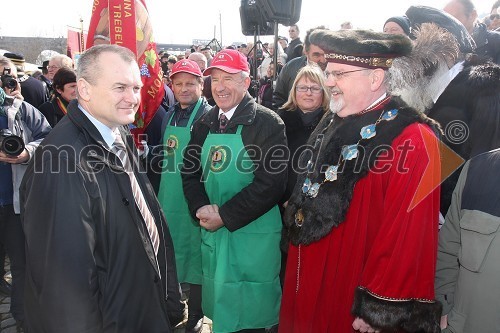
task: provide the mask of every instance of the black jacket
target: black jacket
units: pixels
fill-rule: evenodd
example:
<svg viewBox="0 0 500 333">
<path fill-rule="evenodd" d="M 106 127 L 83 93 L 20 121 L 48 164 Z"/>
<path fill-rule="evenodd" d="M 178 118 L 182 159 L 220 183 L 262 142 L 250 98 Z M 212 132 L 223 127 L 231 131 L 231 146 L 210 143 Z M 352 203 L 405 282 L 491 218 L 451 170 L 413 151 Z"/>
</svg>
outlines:
<svg viewBox="0 0 500 333">
<path fill-rule="evenodd" d="M 55 127 L 55 126 L 65 115 L 64 111 L 60 108 L 55 97 L 51 101 L 43 103 L 43 104 L 38 107 L 40 111 L 45 117 L 51 126 L 51 127 Z M 67 106 L 67 102 L 63 101 L 63 103 Z M 63 100 L 62 97 L 61 100 Z"/>
<path fill-rule="evenodd" d="M 287 63 L 297 57 L 300 57 L 300 55 L 297 56 L 296 49 L 298 46 L 302 44 L 302 42 L 299 37 L 295 39 L 290 41 L 290 42 L 287 47 L 286 52 L 285 52 L 287 56 Z"/>
<path fill-rule="evenodd" d="M 25 300 L 26 324 L 30 332 L 45 333 L 81 333 L 171 332 L 167 311 L 166 284 L 169 293 L 178 289 L 172 243 L 163 213 L 144 172 L 138 169 L 137 155 L 131 137 L 125 128 L 120 129 L 123 137 L 127 136 L 129 157 L 133 163 L 135 174 L 155 220 L 160 237 L 160 246 L 158 256 L 159 272 L 156 267 L 154 254 L 144 222 L 135 204 L 129 179 L 115 155 L 110 152 L 98 130 L 78 108 L 76 100 L 69 104 L 67 117 L 63 118 L 42 144 L 29 166 L 21 186 L 22 222 L 26 237 L 26 277 Z"/>
<path fill-rule="evenodd" d="M 473 37 L 476 45 L 475 53 L 480 56 L 487 57 L 493 62 L 500 65 L 500 32 L 492 31 L 487 30 L 487 28 L 485 24 L 480 23 L 475 26 L 473 33 Z"/>
<path fill-rule="evenodd" d="M 275 205 L 282 196 L 285 189 L 287 177 L 287 164 L 288 158 L 284 125 L 281 119 L 272 111 L 256 103 L 248 92 L 238 106 L 233 116 L 226 127 L 226 133 L 235 133 L 239 124 L 244 125 L 242 132 L 242 139 L 247 151 L 251 149 L 255 154 L 248 153 L 254 163 L 254 178 L 253 182 L 220 207 L 219 213 L 226 228 L 230 231 L 234 231 L 245 226 L 265 213 Z M 201 117 L 194 125 L 190 142 L 184 155 L 184 165 L 182 171 L 183 187 L 190 211 L 194 219 L 197 210 L 202 206 L 210 204 L 203 182 L 202 175 L 203 170 L 200 161 L 201 149 L 209 132 L 216 133 L 219 128 L 218 114 L 220 109 L 217 106 Z"/>
<path fill-rule="evenodd" d="M 25 101 L 37 108 L 48 100 L 48 96 L 47 89 L 46 85 L 42 82 L 28 75 L 24 75 L 19 79 L 21 87 L 21 92 L 23 97 Z"/>
<path fill-rule="evenodd" d="M 268 78 L 267 75 L 259 80 L 259 86 L 258 99 L 259 103 L 267 108 L 272 108 L 272 104 L 273 86 L 272 78 Z"/>
<path fill-rule="evenodd" d="M 466 161 L 478 154 L 500 147 L 500 98 L 500 66 L 480 59 L 473 59 L 464 63 L 464 68 L 450 83 L 439 97 L 433 108 L 429 111 L 428 116 L 439 122 L 444 132 L 443 142 Z M 443 181 L 441 188 L 441 212 L 444 216 L 447 212 L 451 202 L 452 194 L 460 174 L 461 167 Z M 449 167 L 454 165 L 447 165 L 445 160 L 442 166 Z"/>
<path fill-rule="evenodd" d="M 311 147 L 307 145 L 308 140 L 311 134 L 319 123 L 324 113 L 324 112 L 319 113 L 309 125 L 305 125 L 300 115 L 300 110 L 291 111 L 280 109 L 278 114 L 282 119 L 285 124 L 288 146 L 290 154 L 287 185 L 285 193 L 280 203 L 286 202 L 290 197 L 297 180 L 298 174 L 306 171 L 306 165 L 299 165 L 300 160 L 301 162 L 308 161 L 308 158 L 304 157 L 301 159 L 298 158 L 303 154 L 311 151 Z"/>
<path fill-rule="evenodd" d="M 293 83 L 298 73 L 301 68 L 307 66 L 307 58 L 305 55 L 299 58 L 296 58 L 286 63 L 286 64 L 281 71 L 277 79 L 276 86 L 273 93 L 273 109 L 278 110 L 288 99 L 288 97 L 293 85 Z"/>
</svg>

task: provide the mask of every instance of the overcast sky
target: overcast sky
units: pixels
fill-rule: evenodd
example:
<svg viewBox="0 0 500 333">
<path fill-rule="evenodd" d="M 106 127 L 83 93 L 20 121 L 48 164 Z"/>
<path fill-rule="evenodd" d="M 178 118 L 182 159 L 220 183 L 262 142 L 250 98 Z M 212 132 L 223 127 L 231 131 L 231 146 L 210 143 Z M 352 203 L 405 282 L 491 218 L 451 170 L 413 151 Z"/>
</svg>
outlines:
<svg viewBox="0 0 500 333">
<path fill-rule="evenodd" d="M 193 39 L 212 39 L 216 30 L 215 36 L 220 42 L 221 36 L 220 29 L 222 25 L 222 44 L 227 45 L 237 42 L 253 41 L 253 37 L 242 36 L 239 12 L 241 0 L 146 0 L 147 5 L 153 25 L 155 40 L 161 43 L 182 43 L 191 44 Z M 81 17 L 84 21 L 84 30 L 88 29 L 93 0 L 17 0 L 9 2 L 11 9 L 0 17 L 0 36 L 28 36 L 55 37 L 66 36 L 67 25 L 79 27 Z M 325 25 L 331 29 L 338 29 L 343 21 L 351 21 L 355 28 L 381 30 L 386 19 L 392 16 L 403 14 L 410 5 L 425 5 L 442 8 L 449 0 L 382 0 L 378 1 L 366 0 L 302 0 L 301 16 L 298 24 L 301 30 L 302 40 L 307 29 L 320 25 Z M 480 15 L 489 12 L 494 0 L 473 0 Z M 288 37 L 287 28 L 280 26 L 280 34 Z M 261 41 L 269 41 L 271 36 L 262 36 Z"/>
</svg>

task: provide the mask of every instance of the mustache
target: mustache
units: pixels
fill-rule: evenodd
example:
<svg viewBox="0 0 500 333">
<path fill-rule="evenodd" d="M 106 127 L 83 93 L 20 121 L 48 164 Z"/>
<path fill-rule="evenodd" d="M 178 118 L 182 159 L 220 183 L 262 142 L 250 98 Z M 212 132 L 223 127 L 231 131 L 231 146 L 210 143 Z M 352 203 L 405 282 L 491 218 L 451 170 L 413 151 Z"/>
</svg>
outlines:
<svg viewBox="0 0 500 333">
<path fill-rule="evenodd" d="M 343 94 L 343 92 L 337 87 L 332 87 L 331 89 L 330 87 L 330 92 L 333 93 Z"/>
</svg>

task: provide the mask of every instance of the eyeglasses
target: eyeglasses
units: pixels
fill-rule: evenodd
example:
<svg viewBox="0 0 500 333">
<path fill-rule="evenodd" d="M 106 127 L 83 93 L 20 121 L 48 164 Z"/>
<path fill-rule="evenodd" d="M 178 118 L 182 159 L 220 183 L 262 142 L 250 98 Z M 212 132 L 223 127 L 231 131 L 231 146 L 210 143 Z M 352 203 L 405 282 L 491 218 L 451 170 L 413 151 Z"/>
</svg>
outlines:
<svg viewBox="0 0 500 333">
<path fill-rule="evenodd" d="M 305 86 L 299 85 L 295 88 L 297 92 L 304 92 L 311 91 L 312 94 L 318 94 L 322 92 L 322 88 L 318 86 Z"/>
<path fill-rule="evenodd" d="M 330 71 L 324 71 L 324 74 L 325 76 L 327 80 L 331 74 L 335 80 L 339 80 L 343 78 L 345 74 L 362 71 L 371 70 L 371 69 L 366 68 L 364 69 L 355 70 L 349 71 L 334 71 L 328 72 Z"/>
<path fill-rule="evenodd" d="M 51 66 L 47 66 L 48 71 L 49 70 L 54 69 L 59 69 L 60 67 L 61 66 L 52 65 Z"/>
<path fill-rule="evenodd" d="M 500 14 L 491 14 L 490 16 L 490 20 L 500 19 Z"/>
</svg>

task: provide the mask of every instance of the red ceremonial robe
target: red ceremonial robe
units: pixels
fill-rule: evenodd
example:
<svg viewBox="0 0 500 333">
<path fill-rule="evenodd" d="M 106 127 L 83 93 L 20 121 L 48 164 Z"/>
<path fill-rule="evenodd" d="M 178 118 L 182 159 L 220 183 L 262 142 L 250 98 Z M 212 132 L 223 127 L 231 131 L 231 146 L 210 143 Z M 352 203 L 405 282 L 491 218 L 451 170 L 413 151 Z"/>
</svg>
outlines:
<svg viewBox="0 0 500 333">
<path fill-rule="evenodd" d="M 394 157 L 389 161 L 383 161 L 383 157 L 378 158 L 374 168 L 355 184 L 353 195 L 344 221 L 319 240 L 308 245 L 290 246 L 289 250 L 280 317 L 279 333 L 340 333 L 355 332 L 351 326 L 355 318 L 351 313 L 355 299 L 361 309 L 361 317 L 368 322 L 389 302 L 397 307 L 401 304 L 410 302 L 410 309 L 396 309 L 410 322 L 421 321 L 421 318 L 408 318 L 412 316 L 426 316 L 425 311 L 418 311 L 418 305 L 434 302 L 434 281 L 437 241 L 439 205 L 439 189 L 429 188 L 428 194 L 414 208 L 410 209 L 418 188 L 424 186 L 424 175 L 432 170 L 434 179 L 430 181 L 438 185 L 435 178 L 440 173 L 439 156 L 437 150 L 437 140 L 428 126 L 420 123 L 412 123 L 392 143 Z M 374 309 L 373 305 L 382 306 L 366 317 L 366 312 Z M 410 301 L 416 299 L 418 304 L 413 309 Z M 382 300 L 382 304 L 373 304 L 378 300 Z M 404 149 L 405 143 L 411 149 Z M 388 315 L 394 315 L 389 308 Z M 429 138 L 433 144 L 429 148 Z M 378 318 L 383 322 L 387 319 Z"/>
</svg>

